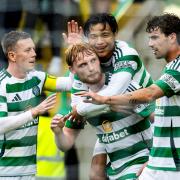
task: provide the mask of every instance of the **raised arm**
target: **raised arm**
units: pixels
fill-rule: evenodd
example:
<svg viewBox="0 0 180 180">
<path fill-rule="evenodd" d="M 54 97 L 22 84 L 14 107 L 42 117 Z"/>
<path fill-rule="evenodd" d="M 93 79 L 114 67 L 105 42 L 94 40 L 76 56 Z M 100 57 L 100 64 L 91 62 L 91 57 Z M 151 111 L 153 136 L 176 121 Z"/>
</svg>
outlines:
<svg viewBox="0 0 180 180">
<path fill-rule="evenodd" d="M 62 33 L 63 38 L 66 45 L 68 46 L 79 43 L 83 42 L 83 30 L 81 26 L 79 26 L 77 22 L 73 20 L 72 20 L 68 22 L 67 27 L 67 35 L 66 33 Z"/>
<path fill-rule="evenodd" d="M 74 144 L 77 137 L 80 132 L 80 130 L 67 128 L 68 127 L 64 127 L 65 119 L 67 119 L 62 116 L 58 114 L 54 116 L 51 122 L 51 128 L 54 133 L 55 137 L 55 141 L 58 148 L 62 151 L 66 151 L 70 149 L 73 145 Z"/>
</svg>

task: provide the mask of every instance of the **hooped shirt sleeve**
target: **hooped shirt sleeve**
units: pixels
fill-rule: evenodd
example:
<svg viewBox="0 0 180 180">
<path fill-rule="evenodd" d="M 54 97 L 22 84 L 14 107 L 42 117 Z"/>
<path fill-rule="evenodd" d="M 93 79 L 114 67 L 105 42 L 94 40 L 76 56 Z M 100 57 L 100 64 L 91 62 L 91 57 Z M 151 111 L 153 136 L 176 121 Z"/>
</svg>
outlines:
<svg viewBox="0 0 180 180">
<path fill-rule="evenodd" d="M 44 84 L 44 89 L 52 92 L 66 91 L 70 91 L 72 87 L 73 79 L 70 75 L 66 77 L 57 77 L 47 74 L 46 75 L 46 76 Z"/>
<path fill-rule="evenodd" d="M 176 59 L 167 64 L 163 71 L 163 73 L 161 77 L 154 83 L 161 88 L 165 95 L 165 96 L 170 97 L 174 95 L 179 95 L 180 93 L 180 57 L 179 55 Z"/>
<path fill-rule="evenodd" d="M 170 97 L 174 95 L 180 95 L 180 67 L 177 69 L 173 69 L 165 68 L 164 71 L 163 75 L 160 78 L 160 79 L 155 82 L 156 85 L 161 88 L 165 95 L 165 96 Z M 179 64 L 180 66 L 180 61 Z"/>
</svg>

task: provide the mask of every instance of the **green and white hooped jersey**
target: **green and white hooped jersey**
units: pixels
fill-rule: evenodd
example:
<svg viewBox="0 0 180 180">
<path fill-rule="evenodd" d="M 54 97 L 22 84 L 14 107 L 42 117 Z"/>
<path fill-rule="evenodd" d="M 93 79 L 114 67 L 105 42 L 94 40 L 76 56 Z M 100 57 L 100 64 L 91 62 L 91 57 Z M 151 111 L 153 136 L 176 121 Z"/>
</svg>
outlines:
<svg viewBox="0 0 180 180">
<path fill-rule="evenodd" d="M 106 73 L 110 74 L 110 78 L 109 76 L 110 79 L 112 75 L 117 73 L 120 72 L 129 72 L 132 76 L 132 80 L 141 87 L 146 87 L 152 84 L 154 82 L 153 81 L 150 75 L 146 70 L 138 54 L 134 48 L 129 47 L 127 43 L 123 41 L 115 41 L 115 49 L 112 56 L 107 63 L 101 63 L 102 69 L 104 73 Z M 72 90 L 72 93 L 79 92 L 77 91 L 85 90 L 87 89 L 86 85 L 79 80 L 74 79 Z"/>
<path fill-rule="evenodd" d="M 115 41 L 115 49 L 111 58 L 110 58 L 108 62 L 103 64 L 101 62 L 102 69 L 106 76 L 106 85 L 109 84 L 117 84 L 116 87 L 117 88 L 122 86 L 120 81 L 123 77 L 122 78 L 121 72 L 128 72 L 133 75 L 132 76 L 132 81 L 128 87 L 127 86 L 126 92 L 130 92 L 140 88 L 146 87 L 150 86 L 153 82 L 152 78 L 146 70 L 139 57 L 137 52 L 133 48 L 129 47 L 127 43 L 123 41 Z M 71 92 L 72 94 L 72 100 L 71 105 L 73 106 L 78 104 L 81 99 L 79 96 L 76 96 L 73 94 L 79 91 L 87 91 L 88 89 L 87 85 L 80 81 L 80 79 L 75 74 Z M 147 109 L 148 104 L 143 104 L 145 105 L 138 105 L 135 112 L 139 113 L 141 116 L 145 117 L 149 115 L 149 106 Z M 112 80 L 111 76 L 118 74 L 118 78 Z M 96 105 L 92 105 L 88 107 L 89 111 Z M 86 107 L 86 104 L 83 104 L 81 108 Z M 151 108 L 154 109 L 154 105 L 152 103 Z M 100 112 L 100 110 L 96 107 L 98 112 Z M 91 113 L 93 112 L 89 112 L 90 116 L 93 114 Z M 112 91 L 113 91 L 114 87 L 111 87 Z M 107 93 L 111 91 L 109 88 Z M 117 81 L 113 83 L 112 82 L 112 81 Z M 118 94 L 122 93 L 124 92 L 120 92 Z M 144 110 L 146 109 L 147 111 Z"/>
<path fill-rule="evenodd" d="M 3 155 L 0 159 L 0 176 L 20 176 L 36 174 L 36 160 L 37 132 L 38 118 L 15 130 L 8 132 L 3 135 L 0 135 L 0 150 Z M 39 105 L 41 92 L 47 75 L 43 72 L 36 71 L 32 71 L 28 73 L 26 79 L 18 79 L 10 75 L 5 69 L 0 72 L 0 117 L 4 117 L 8 116 L 17 115 L 25 111 L 31 107 L 35 107 L 38 103 Z"/>
<path fill-rule="evenodd" d="M 155 118 L 154 127 L 153 146 L 151 151 L 149 160 L 148 167 L 149 168 L 157 170 L 174 171 L 180 171 L 180 56 L 171 62 L 167 64 L 160 79 L 155 82 L 156 85 L 160 87 L 166 95 L 156 101 Z"/>
<path fill-rule="evenodd" d="M 96 127 L 100 146 L 103 144 L 105 151 L 108 155 L 110 160 L 109 166 L 107 168 L 107 174 L 110 179 L 119 179 L 127 177 L 132 178 L 130 179 L 136 178 L 136 174 L 144 163 L 148 161 L 149 151 L 152 145 L 152 131 L 149 119 L 145 119 L 136 113 L 131 112 L 125 113 L 121 113 L 111 112 L 109 113 L 103 114 L 87 120 L 92 126 Z M 97 148 L 99 147 L 94 147 Z"/>
<path fill-rule="evenodd" d="M 144 163 L 148 160 L 149 150 L 148 148 L 151 148 L 152 134 L 150 123 L 148 119 L 144 118 L 151 114 L 154 110 L 154 104 L 150 105 L 145 105 L 137 106 L 135 112 L 122 113 L 118 113 L 106 112 L 100 115 L 87 119 L 88 122 L 97 129 L 97 135 L 100 141 L 100 143 L 104 144 L 105 149 L 110 158 L 111 164 L 107 171 L 108 175 L 111 179 L 117 179 L 123 176 L 123 178 L 127 177 L 131 178 L 136 178 L 136 174 L 142 165 Z M 125 42 L 120 41 L 116 41 L 115 45 L 115 49 L 111 58 L 106 64 L 102 64 L 103 71 L 106 75 L 106 80 L 105 85 L 108 85 L 111 80 L 112 75 L 123 72 L 129 72 L 132 76 L 132 81 L 129 85 L 125 92 L 133 91 L 142 87 L 146 87 L 152 84 L 153 82 L 149 74 L 144 67 L 137 53 L 134 49 L 129 47 Z M 73 86 L 72 93 L 83 90 L 88 90 L 87 86 L 79 80 L 77 76 L 75 76 Z M 66 123 L 66 127 L 77 129 L 83 128 L 83 125 L 78 125 L 72 122 L 68 121 Z M 77 97 L 71 96 L 76 99 L 73 103 L 73 105 L 78 104 L 80 99 L 77 98 Z M 119 85 L 121 85 L 120 78 L 119 80 Z M 127 171 L 126 172 L 122 174 L 123 171 Z"/>
</svg>

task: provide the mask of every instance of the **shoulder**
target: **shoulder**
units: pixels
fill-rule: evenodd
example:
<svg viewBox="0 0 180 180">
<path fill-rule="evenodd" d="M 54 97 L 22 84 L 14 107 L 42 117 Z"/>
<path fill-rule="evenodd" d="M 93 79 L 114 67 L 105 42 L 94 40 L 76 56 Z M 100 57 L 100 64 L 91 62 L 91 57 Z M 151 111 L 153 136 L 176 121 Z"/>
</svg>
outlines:
<svg viewBox="0 0 180 180">
<path fill-rule="evenodd" d="M 44 80 L 46 77 L 46 73 L 42 71 L 32 70 L 34 71 L 30 71 L 27 75 L 29 77 L 36 77 L 41 80 Z"/>
<path fill-rule="evenodd" d="M 3 68 L 0 72 L 0 85 L 8 82 L 11 77 L 11 75 L 4 69 Z"/>
<path fill-rule="evenodd" d="M 115 48 L 116 46 L 115 50 L 119 50 L 122 51 L 122 55 L 125 56 L 130 55 L 134 55 L 138 56 L 138 54 L 136 50 L 130 46 L 127 42 L 123 41 L 116 41 L 115 44 L 116 42 Z"/>
<path fill-rule="evenodd" d="M 89 90 L 88 89 L 88 88 L 86 84 L 81 81 L 80 80 L 78 76 L 76 75 L 74 75 L 73 86 L 72 84 L 72 89 L 79 91 Z"/>
<path fill-rule="evenodd" d="M 180 56 L 174 60 L 166 65 L 166 69 L 168 70 L 172 70 L 180 72 Z"/>
</svg>

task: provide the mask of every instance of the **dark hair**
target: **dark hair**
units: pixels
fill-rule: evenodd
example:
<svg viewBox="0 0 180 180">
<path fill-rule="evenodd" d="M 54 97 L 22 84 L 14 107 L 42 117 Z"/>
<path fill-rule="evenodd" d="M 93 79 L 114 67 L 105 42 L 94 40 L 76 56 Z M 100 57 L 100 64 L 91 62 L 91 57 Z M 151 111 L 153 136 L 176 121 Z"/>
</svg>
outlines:
<svg viewBox="0 0 180 180">
<path fill-rule="evenodd" d="M 19 40 L 31 38 L 30 34 L 26 33 L 27 32 L 17 31 L 12 31 L 8 33 L 4 35 L 4 36 L 1 41 L 1 45 L 4 53 L 6 57 L 8 53 L 8 52 L 12 50 L 15 50 L 15 47 L 17 43 Z"/>
<path fill-rule="evenodd" d="M 147 32 L 149 33 L 157 29 L 158 28 L 159 28 L 161 32 L 165 34 L 167 36 L 173 33 L 175 33 L 177 36 L 177 40 L 180 45 L 180 18 L 174 14 L 167 13 L 165 14 L 164 14 L 160 16 L 155 16 L 151 19 L 149 21 L 147 24 L 146 31 Z"/>
<path fill-rule="evenodd" d="M 84 28 L 84 33 L 86 37 L 87 37 L 90 31 L 90 27 L 93 25 L 95 25 L 99 23 L 104 24 L 104 29 L 106 26 L 106 24 L 110 24 L 109 25 L 111 29 L 114 34 L 118 31 L 118 25 L 114 16 L 110 14 L 106 13 L 101 13 L 97 14 L 90 16 L 90 18 L 86 21 L 83 30 Z"/>
<path fill-rule="evenodd" d="M 76 44 L 71 46 L 67 49 L 65 53 L 66 57 L 66 62 L 68 66 L 73 66 L 73 64 L 77 59 L 78 61 L 78 57 L 82 52 L 83 56 L 84 54 L 88 54 L 89 55 L 93 53 L 97 55 L 97 54 L 93 48 L 87 43 L 78 43 L 80 44 Z"/>
</svg>

